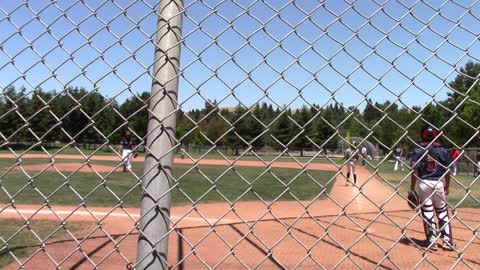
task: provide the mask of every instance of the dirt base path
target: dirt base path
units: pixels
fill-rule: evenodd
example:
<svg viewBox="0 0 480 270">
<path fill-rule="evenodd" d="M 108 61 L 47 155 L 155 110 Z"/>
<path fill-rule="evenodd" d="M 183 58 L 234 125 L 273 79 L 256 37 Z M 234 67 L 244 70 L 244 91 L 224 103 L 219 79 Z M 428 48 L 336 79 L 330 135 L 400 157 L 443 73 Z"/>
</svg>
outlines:
<svg viewBox="0 0 480 270">
<path fill-rule="evenodd" d="M 404 200 L 375 178 L 365 181 L 371 176 L 367 170 L 359 167 L 357 186 L 345 185 L 345 179 L 340 173 L 328 198 L 311 202 L 240 202 L 233 205 L 226 203 L 214 203 L 176 207 L 171 210 L 172 231 L 170 235 L 168 260 L 173 269 L 317 269 L 324 268 L 355 269 L 359 267 L 370 269 L 377 267 L 389 269 L 435 268 L 446 269 L 454 266 L 458 269 L 468 268 L 475 269 L 480 267 L 480 243 L 470 229 L 478 226 L 480 210 L 474 209 L 458 209 L 452 225 L 459 252 L 425 252 L 413 245 L 424 238 L 421 221 L 414 211 L 408 210 Z M 94 269 L 94 264 L 100 269 L 126 269 L 127 264 L 135 261 L 138 235 L 134 225 L 139 216 L 139 209 L 117 209 L 93 207 L 84 208 L 58 207 L 49 208 L 36 205 L 16 205 L 14 210 L 11 206 L 0 208 L 0 218 L 25 216 L 43 219 L 95 221 L 99 225 L 87 231 L 77 233 L 75 237 L 46 244 L 44 249 L 28 260 L 24 269 L 55 269 L 59 264 L 64 269 Z M 312 164 L 314 169 L 337 169 L 334 165 Z M 5 269 L 19 269 L 19 263 L 13 263 Z M 208 160 L 211 165 L 224 163 Z M 266 166 L 258 161 L 257 166 Z"/>
</svg>

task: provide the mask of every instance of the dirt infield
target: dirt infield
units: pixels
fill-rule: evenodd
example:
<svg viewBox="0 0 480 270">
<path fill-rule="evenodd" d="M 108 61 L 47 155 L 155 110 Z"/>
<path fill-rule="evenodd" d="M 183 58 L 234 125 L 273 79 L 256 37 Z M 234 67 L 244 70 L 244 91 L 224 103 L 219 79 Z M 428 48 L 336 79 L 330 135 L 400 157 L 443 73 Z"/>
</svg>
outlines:
<svg viewBox="0 0 480 270">
<path fill-rule="evenodd" d="M 172 230 L 169 239 L 169 263 L 175 269 L 315 269 L 324 268 L 353 269 L 359 267 L 372 270 L 378 264 L 380 268 L 393 269 L 431 269 L 437 268 L 475 269 L 480 267 L 480 240 L 472 233 L 480 221 L 478 209 L 458 209 L 452 224 L 458 252 L 425 252 L 413 245 L 424 238 L 421 220 L 415 213 L 407 208 L 405 200 L 397 195 L 392 196 L 393 191 L 374 178 L 365 182 L 371 174 L 364 168 L 358 167 L 358 187 L 350 185 L 346 186 L 344 178 L 339 176 L 328 198 L 311 202 L 239 202 L 232 205 L 225 203 L 213 203 L 171 208 Z M 99 225 L 91 230 L 77 233 L 76 240 L 71 238 L 45 244 L 44 250 L 36 254 L 25 264 L 25 269 L 56 269 L 52 259 L 64 269 L 93 269 L 95 264 L 101 269 L 126 269 L 127 264 L 135 261 L 138 233 L 134 228 L 139 216 L 139 209 L 88 207 L 88 211 L 83 207 L 52 206 L 52 208 L 36 205 L 3 206 L 0 211 L 0 218 L 25 216 L 39 219 L 72 220 L 94 221 Z M 336 169 L 334 165 L 313 164 L 314 169 Z M 18 263 L 13 263 L 5 269 L 18 269 Z M 208 160 L 211 165 L 217 164 L 212 160 Z"/>
</svg>

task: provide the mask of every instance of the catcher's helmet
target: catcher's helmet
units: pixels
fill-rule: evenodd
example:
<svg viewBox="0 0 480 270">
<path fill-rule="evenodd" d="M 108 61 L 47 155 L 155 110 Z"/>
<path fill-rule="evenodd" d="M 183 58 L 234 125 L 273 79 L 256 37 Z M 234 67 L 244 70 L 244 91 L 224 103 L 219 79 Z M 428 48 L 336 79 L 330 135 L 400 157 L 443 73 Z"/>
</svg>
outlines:
<svg viewBox="0 0 480 270">
<path fill-rule="evenodd" d="M 437 137 L 439 132 L 438 131 L 437 129 L 431 126 L 426 126 L 422 129 L 421 133 L 421 137 L 424 143 L 425 142 L 429 142 L 433 140 Z"/>
</svg>

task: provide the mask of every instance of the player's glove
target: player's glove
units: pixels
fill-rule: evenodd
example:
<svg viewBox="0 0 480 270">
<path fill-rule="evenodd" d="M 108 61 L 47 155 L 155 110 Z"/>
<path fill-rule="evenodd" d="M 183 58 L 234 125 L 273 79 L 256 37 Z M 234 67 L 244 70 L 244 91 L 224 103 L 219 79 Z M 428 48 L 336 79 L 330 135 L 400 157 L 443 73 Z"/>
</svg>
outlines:
<svg viewBox="0 0 480 270">
<path fill-rule="evenodd" d="M 415 191 L 411 190 L 408 194 L 407 199 L 408 206 L 412 209 L 416 209 L 418 207 L 419 203 L 419 199 L 418 195 Z"/>
<path fill-rule="evenodd" d="M 134 153 L 134 156 L 132 157 L 137 158 L 138 157 L 138 153 Z"/>
</svg>

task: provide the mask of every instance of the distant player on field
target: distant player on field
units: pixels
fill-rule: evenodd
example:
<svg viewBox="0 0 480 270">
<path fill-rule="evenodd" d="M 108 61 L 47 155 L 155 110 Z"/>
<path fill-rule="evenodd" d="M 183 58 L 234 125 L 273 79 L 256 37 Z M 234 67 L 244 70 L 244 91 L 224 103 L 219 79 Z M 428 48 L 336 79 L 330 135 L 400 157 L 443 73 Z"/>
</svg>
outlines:
<svg viewBox="0 0 480 270">
<path fill-rule="evenodd" d="M 403 154 L 403 149 L 399 146 L 398 146 L 394 149 L 393 154 L 393 155 L 395 159 L 394 171 L 397 171 L 398 169 L 398 165 L 400 165 L 402 171 L 404 170 L 404 166 L 402 160 L 401 161 Z"/>
<path fill-rule="evenodd" d="M 456 176 L 458 171 L 458 158 L 460 155 L 460 151 L 458 149 L 454 148 L 450 150 L 450 155 L 452 162 L 452 167 L 451 165 L 452 175 L 455 176 Z"/>
<path fill-rule="evenodd" d="M 356 167 L 356 163 L 359 157 L 358 150 L 355 146 L 356 146 L 354 141 L 350 147 L 346 150 L 345 154 L 345 158 L 347 161 L 347 179 L 346 184 L 347 186 L 349 182 L 351 173 L 353 176 L 354 182 L 352 183 L 356 184 L 357 177 L 355 167 Z"/>
<path fill-rule="evenodd" d="M 364 145 L 362 145 L 361 150 L 362 161 L 362 165 L 365 165 L 365 159 L 372 160 L 372 158 L 369 154 L 366 146 Z"/>
<path fill-rule="evenodd" d="M 134 138 L 132 138 L 132 134 L 129 130 L 125 130 L 124 136 L 121 140 L 120 145 L 121 143 L 121 149 L 123 164 L 123 171 L 126 172 L 131 170 L 132 165 L 131 165 L 133 156 L 134 157 L 136 157 L 136 153 L 135 156 L 132 152 L 135 147 L 136 147 L 136 143 Z"/>
<path fill-rule="evenodd" d="M 414 148 L 412 147 L 410 147 L 406 155 L 406 158 L 409 162 L 409 166 L 411 169 L 413 165 L 412 161 L 413 153 Z"/>
<path fill-rule="evenodd" d="M 443 243 L 442 248 L 448 251 L 453 251 L 456 247 L 452 240 L 452 230 L 449 218 L 446 201 L 446 197 L 449 193 L 450 176 L 449 169 L 451 162 L 450 156 L 445 148 L 441 146 L 438 142 L 433 142 L 438 134 L 438 130 L 430 126 L 428 126 L 422 129 L 421 136 L 422 140 L 421 147 L 414 148 L 412 157 L 413 171 L 411 178 L 411 191 L 414 191 L 418 180 L 418 193 L 420 201 L 421 211 L 426 239 L 425 247 L 435 251 L 438 247 L 436 242 L 437 232 L 439 229 Z M 439 228 L 437 229 L 434 216 L 436 212 L 437 215 Z M 445 183 L 441 180 L 445 177 Z"/>
<path fill-rule="evenodd" d="M 184 156 L 186 151 L 187 151 L 187 148 L 186 143 L 182 142 L 180 146 L 181 159 L 183 159 L 186 157 Z"/>
<path fill-rule="evenodd" d="M 474 177 L 478 176 L 480 173 L 480 150 L 477 150 L 476 155 L 476 163 L 474 167 L 475 168 L 474 173 Z"/>
</svg>

